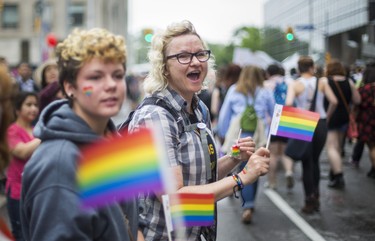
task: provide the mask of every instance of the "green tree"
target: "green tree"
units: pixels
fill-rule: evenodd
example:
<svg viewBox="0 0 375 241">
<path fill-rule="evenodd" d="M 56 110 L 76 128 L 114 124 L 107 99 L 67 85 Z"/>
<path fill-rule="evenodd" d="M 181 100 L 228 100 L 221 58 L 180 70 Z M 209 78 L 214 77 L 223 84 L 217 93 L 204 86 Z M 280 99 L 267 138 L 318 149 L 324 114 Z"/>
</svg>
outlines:
<svg viewBox="0 0 375 241">
<path fill-rule="evenodd" d="M 270 56 L 279 61 L 283 60 L 287 57 L 297 52 L 305 56 L 308 52 L 308 45 L 306 42 L 298 40 L 298 35 L 294 34 L 294 38 L 291 42 L 286 39 L 286 33 L 279 28 L 272 28 L 268 27 L 263 29 L 264 37 L 263 43 L 264 51 L 270 55 Z"/>
<path fill-rule="evenodd" d="M 215 58 L 215 62 L 216 66 L 222 66 L 232 62 L 233 53 L 234 49 L 234 45 L 232 44 L 227 45 L 221 44 L 212 44 L 208 43 L 209 48 L 212 52 Z"/>
<path fill-rule="evenodd" d="M 261 29 L 254 27 L 248 27 L 244 26 L 242 27 L 241 27 L 236 30 L 235 31 L 233 35 L 234 42 L 237 43 L 238 48 L 239 47 L 248 48 L 253 51 L 261 50 L 265 49 L 263 47 L 263 35 Z"/>
</svg>

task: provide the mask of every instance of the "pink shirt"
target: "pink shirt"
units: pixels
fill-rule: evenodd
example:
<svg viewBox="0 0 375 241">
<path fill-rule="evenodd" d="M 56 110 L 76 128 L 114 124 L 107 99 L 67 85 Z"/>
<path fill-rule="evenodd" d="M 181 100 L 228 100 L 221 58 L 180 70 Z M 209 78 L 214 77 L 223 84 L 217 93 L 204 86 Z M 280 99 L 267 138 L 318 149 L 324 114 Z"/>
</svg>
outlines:
<svg viewBox="0 0 375 241">
<path fill-rule="evenodd" d="M 13 156 L 7 170 L 6 194 L 10 191 L 10 197 L 19 201 L 21 194 L 22 174 L 26 163 L 30 158 L 23 160 Z M 26 143 L 31 141 L 35 138 L 31 135 L 31 137 L 28 132 L 23 128 L 15 123 L 14 123 L 7 129 L 7 134 L 9 147 L 11 150 L 15 148 L 17 144 L 22 143 Z"/>
</svg>

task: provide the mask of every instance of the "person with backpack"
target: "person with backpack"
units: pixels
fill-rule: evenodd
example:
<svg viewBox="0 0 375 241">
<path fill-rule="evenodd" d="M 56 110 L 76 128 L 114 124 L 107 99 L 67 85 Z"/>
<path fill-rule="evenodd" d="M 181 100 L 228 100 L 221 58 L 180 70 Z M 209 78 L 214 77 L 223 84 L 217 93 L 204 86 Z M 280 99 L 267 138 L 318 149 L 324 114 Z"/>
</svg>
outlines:
<svg viewBox="0 0 375 241">
<path fill-rule="evenodd" d="M 305 204 L 302 208 L 301 211 L 306 214 L 312 214 L 320 210 L 320 166 L 319 159 L 327 138 L 327 122 L 329 122 L 337 105 L 337 100 L 326 79 L 321 81 L 314 76 L 314 60 L 309 56 L 301 56 L 298 61 L 298 70 L 301 76 L 295 81 L 291 82 L 288 88 L 285 104 L 287 106 L 291 106 L 296 105 L 297 108 L 313 111 L 319 113 L 320 117 L 319 121 L 313 135 L 312 143 L 309 155 L 301 160 L 302 164 L 302 176 L 305 200 Z M 329 104 L 327 110 L 324 109 L 323 98 L 327 97 Z"/>
<path fill-rule="evenodd" d="M 273 113 L 274 103 L 273 93 L 264 87 L 264 72 L 261 68 L 254 66 L 244 66 L 241 71 L 238 82 L 230 87 L 225 98 L 221 111 L 220 111 L 218 123 L 219 136 L 226 137 L 226 141 L 235 141 L 227 139 L 226 135 L 231 125 L 240 125 L 235 121 L 240 118 L 241 137 L 248 136 L 254 136 L 258 128 L 262 128 L 265 130 L 261 135 L 265 136 L 268 132 L 269 127 Z M 242 190 L 242 195 L 244 199 L 243 211 L 241 219 L 243 223 L 249 224 L 252 219 L 252 214 L 254 209 L 258 183 L 257 181 L 247 186 Z M 263 146 L 263 143 L 255 143 L 259 146 Z M 255 116 L 255 118 L 246 118 L 251 116 Z M 243 167 L 244 163 L 239 168 Z"/>
<path fill-rule="evenodd" d="M 255 151 L 255 146 L 250 137 L 240 138 L 238 142 L 240 153 L 238 158 L 228 154 L 218 159 L 218 154 L 212 133 L 210 119 L 207 106 L 200 103 L 197 93 L 202 89 L 204 81 L 209 70 L 213 65 L 210 51 L 195 29 L 191 22 L 186 20 L 169 25 L 166 30 L 154 35 L 148 56 L 151 64 L 151 69 L 144 82 L 145 98 L 134 113 L 127 128 L 130 133 L 144 127 L 161 129 L 167 149 L 166 153 L 170 170 L 173 174 L 177 193 L 213 193 L 216 201 L 228 196 L 256 180 L 259 176 L 268 173 L 269 153 L 264 147 Z M 140 210 L 140 228 L 146 240 L 168 240 L 166 221 L 160 195 L 151 192 L 141 196 L 139 200 Z M 196 226 L 183 229 L 187 240 L 216 240 L 217 217 L 215 213 L 213 225 L 206 227 Z M 241 162 L 246 163 L 246 170 L 231 176 L 225 175 Z M 142 104 L 147 101 L 152 101 L 156 99 L 154 104 Z"/>
<path fill-rule="evenodd" d="M 285 149 L 288 138 L 276 136 L 271 136 L 270 144 L 269 149 L 271 153 L 270 162 L 270 169 L 267 175 L 268 180 L 265 186 L 272 189 L 276 189 L 276 174 L 278 161 L 281 160 L 285 171 L 285 175 L 287 188 L 293 188 L 294 184 L 293 169 L 293 160 L 284 154 Z M 265 81 L 264 86 L 272 91 L 274 96 L 275 102 L 276 104 L 285 105 L 285 101 L 287 92 L 288 84 L 285 78 L 285 71 L 283 67 L 278 64 L 272 64 L 267 67 L 266 72 L 268 79 Z"/>
</svg>

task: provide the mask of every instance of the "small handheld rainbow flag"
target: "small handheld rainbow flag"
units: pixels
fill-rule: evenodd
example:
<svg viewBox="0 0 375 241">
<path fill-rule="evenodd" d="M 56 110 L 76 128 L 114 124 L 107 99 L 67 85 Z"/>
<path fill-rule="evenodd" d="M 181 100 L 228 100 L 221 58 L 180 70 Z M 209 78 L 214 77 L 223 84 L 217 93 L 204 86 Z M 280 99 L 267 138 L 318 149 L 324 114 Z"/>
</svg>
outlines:
<svg viewBox="0 0 375 241">
<path fill-rule="evenodd" d="M 270 134 L 273 135 L 303 140 L 307 141 L 311 141 L 320 116 L 318 113 L 305 110 L 288 106 L 276 104 L 274 110 L 272 121 L 271 125 Z"/>
<path fill-rule="evenodd" d="M 174 227 L 176 222 L 173 220 L 180 219 L 183 225 L 187 227 L 198 226 L 209 226 L 213 224 L 214 220 L 214 194 L 206 194 L 184 193 L 175 194 L 169 195 L 170 205 L 170 210 L 172 218 L 172 223 Z"/>
<path fill-rule="evenodd" d="M 109 140 L 99 142 L 93 144 L 82 150 L 82 157 L 79 163 L 77 171 L 77 179 L 83 208 L 93 208 L 109 204 L 117 201 L 129 199 L 134 197 L 140 193 L 149 191 L 158 192 L 162 192 L 164 188 L 159 164 L 160 158 L 160 153 L 158 149 L 152 132 L 148 129 L 140 129 L 139 131 L 120 137 L 115 137 Z"/>
</svg>

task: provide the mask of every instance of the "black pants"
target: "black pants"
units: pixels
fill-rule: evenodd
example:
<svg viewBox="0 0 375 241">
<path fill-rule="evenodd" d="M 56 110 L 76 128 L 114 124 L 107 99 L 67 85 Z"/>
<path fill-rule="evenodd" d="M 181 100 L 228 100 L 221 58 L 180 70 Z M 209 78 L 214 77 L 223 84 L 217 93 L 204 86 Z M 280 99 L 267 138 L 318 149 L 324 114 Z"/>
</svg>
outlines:
<svg viewBox="0 0 375 241">
<path fill-rule="evenodd" d="M 354 146 L 352 156 L 352 160 L 355 161 L 359 162 L 362 156 L 365 144 L 365 143 L 361 141 L 358 139 Z"/>
<path fill-rule="evenodd" d="M 17 200 L 10 197 L 10 193 L 8 191 L 7 196 L 7 205 L 8 215 L 10 220 L 12 232 L 13 236 L 16 241 L 24 241 L 21 227 L 20 212 L 20 200 Z"/>
<path fill-rule="evenodd" d="M 305 194 L 305 198 L 313 196 L 311 195 L 319 196 L 320 171 L 320 164 L 319 159 L 322 151 L 325 145 L 327 134 L 327 127 L 325 119 L 320 119 L 316 128 L 312 141 L 312 154 L 308 159 L 302 160 L 303 178 L 303 183 Z"/>
</svg>

